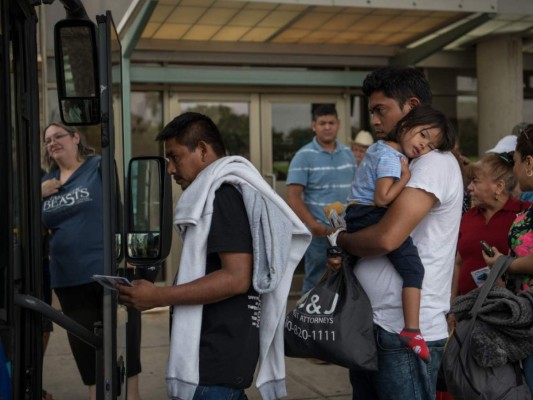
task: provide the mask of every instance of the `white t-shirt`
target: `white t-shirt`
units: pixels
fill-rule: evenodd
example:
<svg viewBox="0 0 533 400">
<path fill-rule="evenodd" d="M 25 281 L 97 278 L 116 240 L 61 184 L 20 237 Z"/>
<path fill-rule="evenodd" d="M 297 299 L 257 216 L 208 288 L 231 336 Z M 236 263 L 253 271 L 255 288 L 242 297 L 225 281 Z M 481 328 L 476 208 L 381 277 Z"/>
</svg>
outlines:
<svg viewBox="0 0 533 400">
<path fill-rule="evenodd" d="M 455 157 L 449 152 L 433 151 L 412 161 L 410 165 L 411 177 L 406 186 L 423 190 L 436 196 L 438 200 L 430 211 L 410 234 L 417 248 L 425 269 L 425 274 L 423 282 L 420 315 L 420 325 L 422 334 L 427 341 L 439 340 L 448 337 L 447 325 L 445 315 L 449 309 L 451 286 L 463 198 L 463 184 L 459 166 Z M 374 322 L 387 331 L 399 333 L 404 326 L 401 295 L 403 281 L 386 256 L 361 258 L 354 268 L 354 272 L 365 290 L 372 305 Z"/>
</svg>

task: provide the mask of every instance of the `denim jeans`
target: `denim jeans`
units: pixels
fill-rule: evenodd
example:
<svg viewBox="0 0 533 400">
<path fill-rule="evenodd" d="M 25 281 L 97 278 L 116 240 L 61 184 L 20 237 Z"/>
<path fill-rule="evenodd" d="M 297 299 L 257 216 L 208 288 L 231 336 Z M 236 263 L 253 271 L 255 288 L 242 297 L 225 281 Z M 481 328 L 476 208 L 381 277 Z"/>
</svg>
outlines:
<svg viewBox="0 0 533 400">
<path fill-rule="evenodd" d="M 320 279 L 326 271 L 327 265 L 327 249 L 329 245 L 326 238 L 314 237 L 307 249 L 304 257 L 305 265 L 305 275 L 303 284 L 302 295 L 316 286 Z"/>
<path fill-rule="evenodd" d="M 243 389 L 234 389 L 226 387 L 221 386 L 211 385 L 201 386 L 199 385 L 196 390 L 194 395 L 193 400 L 247 400 L 247 397 Z"/>
<path fill-rule="evenodd" d="M 446 339 L 426 342 L 431 353 L 431 363 L 427 364 L 400 341 L 398 334 L 388 332 L 375 325 L 374 330 L 378 352 L 378 371 L 374 372 L 350 370 L 350 380 L 353 391 L 353 400 L 398 400 L 402 399 L 417 400 L 434 400 L 436 395 L 436 384 L 439 367 L 442 359 Z"/>
<path fill-rule="evenodd" d="M 533 393 L 533 354 L 531 354 L 522 360 L 523 371 L 525 379 L 526 382 L 531 392 Z"/>
</svg>

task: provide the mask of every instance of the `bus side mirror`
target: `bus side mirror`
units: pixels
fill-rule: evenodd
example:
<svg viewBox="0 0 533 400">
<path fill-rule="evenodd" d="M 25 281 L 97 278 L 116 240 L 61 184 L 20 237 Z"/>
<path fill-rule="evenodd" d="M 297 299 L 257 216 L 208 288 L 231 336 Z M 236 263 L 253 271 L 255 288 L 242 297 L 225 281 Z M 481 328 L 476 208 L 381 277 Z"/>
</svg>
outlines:
<svg viewBox="0 0 533 400">
<path fill-rule="evenodd" d="M 56 23 L 54 30 L 55 57 L 57 86 L 61 119 L 67 125 L 93 125 L 100 123 L 100 97 L 96 32 L 96 25 L 89 20 L 73 19 L 65 19 Z"/>
<path fill-rule="evenodd" d="M 170 251 L 173 218 L 172 217 L 172 200 L 170 175 L 166 174 L 166 160 L 161 157 L 140 157 L 131 159 L 128 170 L 128 177 L 126 229 L 127 239 L 126 247 L 127 251 L 126 258 L 129 263 L 138 266 L 146 266 L 153 265 L 162 261 L 167 257 Z"/>
</svg>

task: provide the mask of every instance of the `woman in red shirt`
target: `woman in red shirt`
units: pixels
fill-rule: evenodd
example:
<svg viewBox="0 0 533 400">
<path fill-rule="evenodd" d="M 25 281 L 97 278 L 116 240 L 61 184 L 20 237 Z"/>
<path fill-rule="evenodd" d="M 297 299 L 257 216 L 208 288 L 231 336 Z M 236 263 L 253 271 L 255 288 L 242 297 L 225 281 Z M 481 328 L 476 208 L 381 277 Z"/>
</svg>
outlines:
<svg viewBox="0 0 533 400">
<path fill-rule="evenodd" d="M 479 241 L 484 240 L 504 254 L 509 252 L 508 236 L 510 227 L 517 214 L 529 207 L 530 203 L 524 202 L 510 196 L 516 185 L 516 180 L 513 174 L 513 158 L 512 153 L 502 153 L 500 154 L 490 154 L 485 156 L 471 166 L 470 175 L 471 181 L 467 188 L 471 196 L 473 206 L 462 217 L 459 235 L 457 252 L 452 289 L 452 301 L 458 295 L 463 295 L 478 287 L 471 273 L 484 267 L 487 265 L 483 257 Z"/>
</svg>

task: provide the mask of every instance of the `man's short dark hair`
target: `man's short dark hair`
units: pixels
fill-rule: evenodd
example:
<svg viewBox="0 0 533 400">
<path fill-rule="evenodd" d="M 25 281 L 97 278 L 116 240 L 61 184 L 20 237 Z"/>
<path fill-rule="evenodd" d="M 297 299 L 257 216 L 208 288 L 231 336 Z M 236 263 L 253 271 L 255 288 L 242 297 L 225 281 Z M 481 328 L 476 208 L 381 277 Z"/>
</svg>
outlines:
<svg viewBox="0 0 533 400">
<path fill-rule="evenodd" d="M 367 98 L 375 92 L 381 91 L 386 96 L 395 100 L 402 108 L 405 103 L 409 98 L 416 97 L 422 105 L 426 104 L 431 106 L 432 100 L 432 95 L 429 83 L 421 71 L 411 67 L 385 67 L 369 73 L 363 83 L 363 92 Z"/>
<path fill-rule="evenodd" d="M 318 117 L 324 116 L 327 115 L 333 115 L 338 118 L 337 111 L 335 105 L 336 104 L 314 104 L 312 110 L 312 115 L 313 121 L 316 121 Z"/>
<path fill-rule="evenodd" d="M 194 151 L 197 147 L 199 142 L 203 141 L 210 145 L 217 156 L 222 157 L 226 155 L 226 149 L 219 131 L 216 125 L 208 116 L 194 112 L 186 112 L 174 118 L 171 122 L 166 125 L 156 138 L 157 141 L 164 141 L 168 139 L 173 138 L 180 144 L 187 147 L 190 152 Z"/>
</svg>

